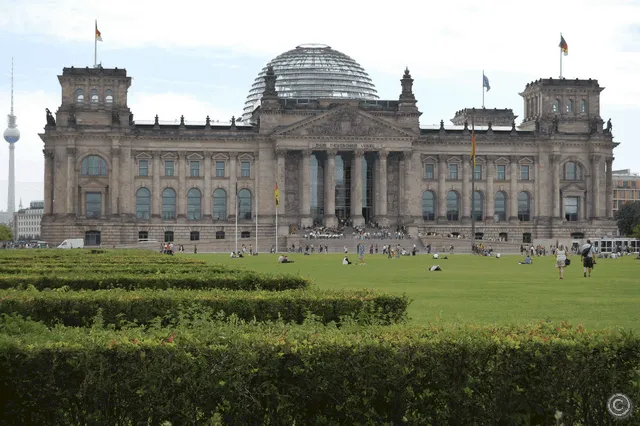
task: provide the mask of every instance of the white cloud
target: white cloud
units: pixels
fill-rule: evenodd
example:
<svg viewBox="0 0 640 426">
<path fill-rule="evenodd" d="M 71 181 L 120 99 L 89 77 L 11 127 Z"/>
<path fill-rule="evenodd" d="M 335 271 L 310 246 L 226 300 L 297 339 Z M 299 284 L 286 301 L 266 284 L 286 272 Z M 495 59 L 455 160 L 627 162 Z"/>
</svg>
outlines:
<svg viewBox="0 0 640 426">
<path fill-rule="evenodd" d="M 525 73 L 533 78 L 559 75 L 559 32 L 563 32 L 569 46 L 569 56 L 564 59 L 564 75 L 569 78 L 597 78 L 610 88 L 610 103 L 635 104 L 640 92 L 635 75 L 640 64 L 640 52 L 621 52 L 632 36 L 629 28 L 640 25 L 640 5 L 636 2 L 615 0 L 605 3 L 593 0 L 539 0 L 535 4 L 508 0 L 429 2 L 409 0 L 390 7 L 385 3 L 327 0 L 310 10 L 302 7 L 300 1 L 282 0 L 278 2 L 244 1 L 241 7 L 235 2 L 206 2 L 185 0 L 177 4 L 147 0 L 130 1 L 90 2 L 83 0 L 31 0 L 27 2 L 15 1 L 0 20 L 0 28 L 21 34 L 38 34 L 67 41 L 92 43 L 94 18 L 98 17 L 98 25 L 104 40 L 98 49 L 117 49 L 148 46 L 167 48 L 230 48 L 240 53 L 274 56 L 300 43 L 321 42 L 352 55 L 367 69 L 375 69 L 396 74 L 407 64 L 416 78 L 447 76 L 451 70 L 488 70 Z"/>
</svg>

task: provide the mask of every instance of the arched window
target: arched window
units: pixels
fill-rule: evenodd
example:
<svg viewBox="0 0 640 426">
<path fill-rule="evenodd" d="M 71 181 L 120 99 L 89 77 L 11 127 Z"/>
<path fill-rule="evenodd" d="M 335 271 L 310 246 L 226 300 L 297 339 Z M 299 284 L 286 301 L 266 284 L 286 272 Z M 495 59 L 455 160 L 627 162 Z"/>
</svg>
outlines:
<svg viewBox="0 0 640 426">
<path fill-rule="evenodd" d="M 162 193 L 162 219 L 166 220 L 175 219 L 176 217 L 176 191 L 170 188 L 165 188 Z"/>
<path fill-rule="evenodd" d="M 187 198 L 188 198 L 187 203 L 188 210 L 187 212 L 188 216 L 187 216 L 189 220 L 197 220 L 201 218 L 201 194 L 200 190 L 196 188 L 193 188 L 188 191 Z"/>
<path fill-rule="evenodd" d="M 571 100 L 569 100 L 566 105 L 566 112 L 569 113 L 573 112 L 573 101 Z"/>
<path fill-rule="evenodd" d="M 227 194 L 224 189 L 218 188 L 213 193 L 213 219 L 218 220 L 227 220 Z"/>
<path fill-rule="evenodd" d="M 494 219 L 501 221 L 505 221 L 507 217 L 507 212 L 506 207 L 507 197 L 506 193 L 502 191 L 498 191 L 495 195 L 494 210 Z"/>
<path fill-rule="evenodd" d="M 572 161 L 568 161 L 570 162 L 565 163 L 564 170 L 564 178 L 569 181 L 582 180 L 583 178 L 583 174 L 582 167 L 577 163 Z"/>
<path fill-rule="evenodd" d="M 150 219 L 150 193 L 149 189 L 143 187 L 138 189 L 136 193 L 136 215 L 137 219 L 144 220 Z"/>
<path fill-rule="evenodd" d="M 251 192 L 247 189 L 241 189 L 238 193 L 239 203 L 238 216 L 240 219 L 249 220 L 252 218 L 252 196 Z"/>
<path fill-rule="evenodd" d="M 483 220 L 483 205 L 484 205 L 482 192 L 476 190 L 473 195 L 473 201 L 472 214 L 475 221 L 479 221 Z"/>
<path fill-rule="evenodd" d="M 559 112 L 560 108 L 560 104 L 559 100 L 555 100 L 552 105 L 552 111 L 555 113 Z"/>
<path fill-rule="evenodd" d="M 587 104 L 585 100 L 584 99 L 580 101 L 580 113 L 587 113 Z"/>
<path fill-rule="evenodd" d="M 431 221 L 435 220 L 436 210 L 436 201 L 435 192 L 428 190 L 423 192 L 422 197 L 422 211 L 423 219 L 427 221 Z"/>
<path fill-rule="evenodd" d="M 458 221 L 459 219 L 460 202 L 458 193 L 454 191 L 449 191 L 447 195 L 447 220 L 452 221 Z"/>
<path fill-rule="evenodd" d="M 91 103 L 98 103 L 99 100 L 97 88 L 96 90 L 95 88 L 91 90 Z"/>
<path fill-rule="evenodd" d="M 105 92 L 105 103 L 108 104 L 112 104 L 114 99 L 113 97 L 113 93 L 111 89 L 107 89 Z"/>
<path fill-rule="evenodd" d="M 83 103 L 84 103 L 84 94 L 83 89 L 79 88 L 75 91 L 75 95 L 76 103 L 80 104 Z"/>
<path fill-rule="evenodd" d="M 99 156 L 95 155 L 90 155 L 83 159 L 81 165 L 81 176 L 107 176 L 107 166 L 106 161 Z"/>
<path fill-rule="evenodd" d="M 530 197 L 528 193 L 523 191 L 519 193 L 518 198 L 518 219 L 521 221 L 525 221 L 527 222 L 531 220 L 531 215 L 530 211 L 531 207 L 531 202 Z"/>
</svg>

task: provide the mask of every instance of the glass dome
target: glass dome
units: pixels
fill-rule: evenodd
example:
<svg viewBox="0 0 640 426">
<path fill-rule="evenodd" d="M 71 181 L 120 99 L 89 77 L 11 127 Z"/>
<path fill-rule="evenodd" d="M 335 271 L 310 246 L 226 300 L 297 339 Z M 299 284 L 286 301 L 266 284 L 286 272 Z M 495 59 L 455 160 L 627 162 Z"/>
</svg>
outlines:
<svg viewBox="0 0 640 426">
<path fill-rule="evenodd" d="M 272 65 L 277 78 L 276 87 L 279 97 L 284 98 L 314 99 L 327 98 L 377 100 L 378 96 L 374 85 L 365 70 L 350 57 L 325 45 L 316 44 L 301 45 L 278 56 L 267 64 L 261 71 L 255 80 L 248 95 L 243 112 L 243 120 L 247 122 L 255 108 L 259 105 L 265 86 L 264 78 L 268 66 Z"/>
</svg>

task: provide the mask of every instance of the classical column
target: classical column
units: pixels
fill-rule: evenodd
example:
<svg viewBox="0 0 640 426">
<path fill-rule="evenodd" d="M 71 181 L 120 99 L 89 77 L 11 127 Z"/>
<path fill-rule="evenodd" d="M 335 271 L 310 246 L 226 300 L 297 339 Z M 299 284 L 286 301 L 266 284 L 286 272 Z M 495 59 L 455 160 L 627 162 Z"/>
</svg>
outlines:
<svg viewBox="0 0 640 426">
<path fill-rule="evenodd" d="M 510 179 L 509 212 L 509 221 L 514 222 L 518 221 L 518 194 L 517 187 L 519 167 L 518 160 L 518 156 L 511 156 L 510 169 Z"/>
<path fill-rule="evenodd" d="M 284 217 L 286 210 L 286 150 L 282 149 L 276 149 L 276 184 L 279 190 L 280 194 L 280 198 L 278 210 L 278 214 L 280 218 Z M 303 195 L 304 194 L 300 194 L 302 199 Z"/>
<path fill-rule="evenodd" d="M 229 219 L 235 219 L 236 212 L 237 206 L 237 196 L 236 192 L 237 180 L 237 152 L 230 152 L 229 157 L 229 167 L 230 185 L 228 190 L 229 208 Z"/>
<path fill-rule="evenodd" d="M 42 150 L 45 158 L 44 187 L 44 215 L 53 214 L 53 199 L 54 177 L 54 152 L 51 148 L 47 148 Z"/>
<path fill-rule="evenodd" d="M 53 213 L 57 215 L 62 215 L 66 214 L 67 198 L 66 194 L 67 192 L 67 186 L 63 179 L 67 178 L 66 173 L 56 173 L 55 171 L 64 170 L 66 167 L 66 160 L 67 154 L 65 146 L 57 146 L 55 149 L 54 162 L 54 172 L 57 178 L 60 178 L 59 183 L 54 180 L 53 195 Z"/>
<path fill-rule="evenodd" d="M 591 217 L 594 219 L 600 218 L 600 181 L 599 183 L 600 176 L 599 171 L 600 161 L 601 155 L 590 155 L 591 165 L 591 185 L 589 188 L 591 196 L 590 195 L 589 200 L 591 205 L 590 212 Z"/>
<path fill-rule="evenodd" d="M 189 171 L 188 160 L 185 152 L 179 152 L 176 166 L 176 170 L 178 174 L 178 194 L 176 198 L 177 204 L 177 216 L 183 218 L 187 216 L 187 178 Z"/>
<path fill-rule="evenodd" d="M 612 164 L 615 157 L 607 157 L 605 161 L 606 163 L 606 193 L 605 197 L 606 201 L 604 217 L 608 219 L 613 219 L 613 198 L 612 200 L 613 192 Z"/>
<path fill-rule="evenodd" d="M 333 227 L 337 225 L 337 219 L 335 215 L 335 196 L 336 174 L 336 157 L 337 151 L 333 150 L 328 150 L 324 176 L 325 207 L 324 211 L 325 215 L 325 226 Z"/>
<path fill-rule="evenodd" d="M 153 157 L 153 162 L 152 171 L 153 175 L 151 197 L 152 201 L 151 217 L 162 217 L 162 198 L 161 194 L 162 190 L 160 182 L 161 170 L 161 151 L 156 151 L 152 153 Z"/>
<path fill-rule="evenodd" d="M 119 208 L 119 200 L 120 196 L 119 194 L 120 184 L 119 180 L 120 176 L 120 148 L 116 146 L 111 148 L 111 162 L 112 168 L 110 178 L 109 190 L 110 200 L 110 205 L 109 214 L 113 215 L 117 215 L 120 213 Z"/>
<path fill-rule="evenodd" d="M 76 177 L 75 163 L 76 161 L 76 153 L 77 151 L 75 147 L 67 147 L 67 189 L 66 212 L 67 214 L 72 215 L 76 213 L 74 201 L 74 196 L 76 185 L 74 185 Z"/>
<path fill-rule="evenodd" d="M 438 160 L 438 200 L 437 204 L 438 208 L 438 220 L 446 221 L 447 217 L 446 213 L 447 209 L 446 204 L 447 197 L 445 188 L 446 182 L 447 166 L 446 159 L 445 155 L 439 155 Z"/>
<path fill-rule="evenodd" d="M 378 205 L 375 208 L 377 220 L 380 224 L 386 223 L 387 207 L 387 165 L 388 151 L 379 151 L 378 156 L 378 169 L 377 182 L 379 189 Z"/>
<path fill-rule="evenodd" d="M 414 219 L 413 213 L 415 210 L 413 207 L 416 203 L 421 204 L 421 198 L 414 193 L 416 190 L 416 178 L 414 174 L 414 152 L 411 150 L 404 150 L 403 153 L 404 162 L 403 185 L 404 190 L 402 204 L 402 210 L 401 214 L 405 225 L 413 223 Z M 420 173 L 420 169 L 418 169 L 418 174 Z"/>
<path fill-rule="evenodd" d="M 363 191 L 363 175 L 362 173 L 363 151 L 357 149 L 353 154 L 351 170 L 351 216 L 354 226 L 360 226 L 364 225 L 364 218 L 362 214 L 363 204 L 362 205 L 363 197 L 362 195 Z"/>
<path fill-rule="evenodd" d="M 300 207 L 301 225 L 306 227 L 313 225 L 313 220 L 311 216 L 311 204 L 310 200 L 311 196 L 311 181 L 310 177 L 311 169 L 311 164 L 310 166 L 312 151 L 310 150 L 303 150 L 301 160 L 302 164 L 300 168 L 301 178 L 300 180 L 301 184 L 301 198 Z M 284 160 L 282 169 L 284 170 Z M 284 187 L 284 177 L 283 179 L 283 189 Z M 285 212 L 283 204 L 283 212 Z"/>
<path fill-rule="evenodd" d="M 212 189 L 211 185 L 212 169 L 212 154 L 205 152 L 204 155 L 204 169 L 203 173 L 204 183 L 203 208 L 203 213 L 204 219 L 210 220 L 212 215 Z"/>
<path fill-rule="evenodd" d="M 470 221 L 471 215 L 471 196 L 472 198 L 471 189 L 472 165 L 471 161 L 467 161 L 467 160 L 463 155 L 462 168 L 461 172 L 462 174 L 462 195 L 461 193 L 462 201 L 462 212 L 461 219 L 466 222 L 466 221 Z"/>
<path fill-rule="evenodd" d="M 495 162 L 495 157 L 491 156 L 486 156 L 486 183 L 485 206 L 485 220 L 489 223 L 493 223 L 494 218 L 495 202 L 494 180 L 496 171 Z"/>
<path fill-rule="evenodd" d="M 553 213 L 553 220 L 561 219 L 561 208 L 560 185 L 560 164 L 561 156 L 556 154 L 551 154 L 550 158 L 552 165 L 552 183 L 553 181 L 551 194 Z"/>
<path fill-rule="evenodd" d="M 120 164 L 119 183 L 118 187 L 119 209 L 118 213 L 121 215 L 125 214 L 134 216 L 136 214 L 135 199 L 134 177 L 136 173 L 134 159 L 132 154 L 131 145 L 120 145 Z"/>
</svg>

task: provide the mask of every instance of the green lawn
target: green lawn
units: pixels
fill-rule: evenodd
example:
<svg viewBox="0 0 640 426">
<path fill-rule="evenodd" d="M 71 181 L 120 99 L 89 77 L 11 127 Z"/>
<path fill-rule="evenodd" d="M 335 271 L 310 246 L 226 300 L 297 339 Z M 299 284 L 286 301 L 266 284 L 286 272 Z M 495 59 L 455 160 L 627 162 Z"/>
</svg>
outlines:
<svg viewBox="0 0 640 426">
<path fill-rule="evenodd" d="M 472 322 L 482 324 L 530 323 L 545 320 L 562 321 L 594 328 L 617 327 L 630 328 L 640 332 L 640 261 L 630 256 L 622 259 L 599 259 L 591 279 L 584 278 L 579 256 L 572 256 L 573 264 L 565 269 L 565 280 L 559 280 L 554 258 L 550 256 L 535 258 L 533 265 L 519 265 L 520 256 L 503 256 L 499 259 L 466 255 L 452 255 L 447 259 L 434 259 L 429 255 L 388 259 L 382 255 L 366 255 L 366 265 L 341 265 L 342 254 L 304 256 L 296 253 L 289 256 L 293 264 L 278 264 L 276 255 L 268 254 L 231 260 L 228 255 L 200 254 L 191 256 L 217 263 L 240 265 L 261 272 L 288 272 L 310 277 L 319 288 L 334 289 L 373 288 L 392 293 L 405 293 L 413 300 L 408 311 L 414 323 L 443 322 Z M 443 272 L 427 272 L 428 266 L 439 263 Z M 357 260 L 357 256 L 351 253 L 350 260 Z"/>
</svg>

